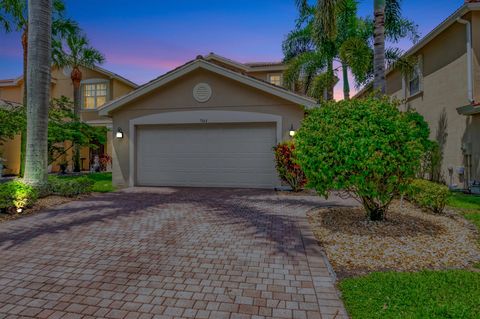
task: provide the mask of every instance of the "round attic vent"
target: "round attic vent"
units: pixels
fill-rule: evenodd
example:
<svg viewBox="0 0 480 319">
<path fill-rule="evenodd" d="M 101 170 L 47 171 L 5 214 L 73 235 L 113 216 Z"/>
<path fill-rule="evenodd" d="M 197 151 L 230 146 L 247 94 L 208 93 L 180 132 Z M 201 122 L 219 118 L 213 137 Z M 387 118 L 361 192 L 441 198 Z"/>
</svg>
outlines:
<svg viewBox="0 0 480 319">
<path fill-rule="evenodd" d="M 212 90 L 210 86 L 206 83 L 199 83 L 194 87 L 193 92 L 193 96 L 195 100 L 201 103 L 207 102 L 211 97 L 212 93 Z"/>
</svg>

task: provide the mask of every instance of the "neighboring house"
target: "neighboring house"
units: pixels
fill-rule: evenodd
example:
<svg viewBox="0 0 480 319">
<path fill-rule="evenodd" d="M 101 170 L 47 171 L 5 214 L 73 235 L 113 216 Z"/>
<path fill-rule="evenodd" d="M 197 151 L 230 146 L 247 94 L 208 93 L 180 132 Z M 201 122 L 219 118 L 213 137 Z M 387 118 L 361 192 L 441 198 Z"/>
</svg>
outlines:
<svg viewBox="0 0 480 319">
<path fill-rule="evenodd" d="M 305 109 L 317 106 L 316 101 L 286 89 L 282 87 L 282 76 L 285 66 L 279 63 L 238 63 L 213 54 L 209 54 L 189 62 L 141 86 L 129 93 L 104 105 L 99 111 L 99 116 L 109 116 L 113 121 L 113 130 L 116 137 L 113 142 L 113 182 L 117 187 L 140 186 L 187 186 L 272 188 L 280 184 L 276 173 L 272 149 L 277 143 L 291 138 L 289 132 L 291 128 L 298 129 L 304 116 Z"/>
<path fill-rule="evenodd" d="M 81 83 L 82 105 L 81 119 L 85 122 L 97 126 L 104 126 L 111 128 L 112 123 L 110 118 L 98 116 L 98 109 L 104 104 L 128 93 L 137 87 L 136 84 L 118 75 L 99 67 L 94 67 L 93 69 L 81 68 L 83 75 L 83 79 Z M 70 71 L 61 69 L 52 68 L 51 95 L 52 98 L 59 98 L 63 96 L 67 97 L 73 100 L 73 86 L 70 77 Z M 4 174 L 18 174 L 20 167 L 20 135 L 14 139 L 6 142 L 0 146 L 0 153 L 6 160 Z M 0 80 L 0 99 L 18 103 L 22 103 L 23 99 L 23 76 L 16 79 L 4 80 Z M 95 149 L 84 148 L 81 150 L 82 166 L 83 170 L 89 170 L 92 162 L 95 155 L 107 154 L 111 155 L 111 148 L 112 134 L 111 129 L 107 134 L 107 143 L 100 145 Z M 71 160 L 71 151 L 69 151 L 66 156 Z M 58 170 L 58 165 L 54 165 L 53 170 Z"/>
<path fill-rule="evenodd" d="M 413 74 L 406 76 L 396 69 L 392 69 L 387 72 L 387 94 L 402 100 L 402 109 L 414 109 L 424 116 L 430 127 L 432 139 L 436 139 L 446 129 L 447 136 L 443 149 L 444 157 L 442 170 L 444 178 L 447 184 L 460 187 L 466 187 L 475 180 L 480 180 L 480 20 L 480 0 L 470 0 L 438 26 L 418 43 L 411 48 L 406 55 L 418 57 L 418 63 Z M 357 99 L 371 92 L 371 85 L 357 94 Z"/>
</svg>

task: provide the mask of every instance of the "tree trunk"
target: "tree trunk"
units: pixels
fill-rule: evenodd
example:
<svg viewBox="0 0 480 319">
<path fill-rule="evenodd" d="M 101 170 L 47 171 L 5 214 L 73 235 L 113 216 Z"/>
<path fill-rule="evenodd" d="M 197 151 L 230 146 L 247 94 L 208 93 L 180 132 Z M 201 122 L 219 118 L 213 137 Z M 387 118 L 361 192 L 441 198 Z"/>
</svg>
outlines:
<svg viewBox="0 0 480 319">
<path fill-rule="evenodd" d="M 382 206 L 375 202 L 376 201 L 371 198 L 367 197 L 362 197 L 362 203 L 365 210 L 367 214 L 368 219 L 371 221 L 381 221 L 385 220 L 386 209 L 387 205 L 383 206 Z"/>
<path fill-rule="evenodd" d="M 27 105 L 27 86 L 26 82 L 27 74 L 27 66 L 28 44 L 28 24 L 24 29 L 22 35 L 23 60 L 23 104 L 25 108 Z M 26 129 L 23 129 L 21 133 L 21 138 L 20 161 L 20 167 L 19 176 L 23 177 L 25 169 L 25 158 L 27 138 L 27 134 Z"/>
<path fill-rule="evenodd" d="M 374 80 L 373 87 L 374 91 L 378 94 L 386 94 L 385 63 L 385 12 L 386 0 L 374 0 L 374 15 L 375 19 L 374 32 Z"/>
<path fill-rule="evenodd" d="M 328 63 L 328 67 L 327 71 L 329 75 L 329 81 L 331 81 L 332 82 L 328 84 L 326 96 L 328 101 L 330 101 L 334 99 L 334 82 L 335 84 L 334 78 L 333 63 L 333 59 L 331 59 Z"/>
<path fill-rule="evenodd" d="M 28 183 L 38 187 L 44 187 L 47 183 L 48 149 L 48 113 L 50 94 L 51 70 L 51 48 L 52 0 L 28 0 L 28 42 L 27 75 L 26 84 L 28 88 L 27 95 L 27 140 L 25 174 L 25 181 Z"/>
<path fill-rule="evenodd" d="M 346 100 L 350 100 L 350 87 L 348 75 L 348 69 L 346 65 L 347 64 L 342 64 L 343 79 L 343 83 L 344 99 Z"/>
<path fill-rule="evenodd" d="M 79 119 L 81 115 L 81 99 L 80 86 L 82 78 L 82 73 L 78 67 L 73 67 L 71 74 L 71 79 L 73 84 L 74 92 L 74 113 Z M 80 146 L 78 144 L 74 144 L 73 168 L 74 172 L 81 172 Z"/>
</svg>

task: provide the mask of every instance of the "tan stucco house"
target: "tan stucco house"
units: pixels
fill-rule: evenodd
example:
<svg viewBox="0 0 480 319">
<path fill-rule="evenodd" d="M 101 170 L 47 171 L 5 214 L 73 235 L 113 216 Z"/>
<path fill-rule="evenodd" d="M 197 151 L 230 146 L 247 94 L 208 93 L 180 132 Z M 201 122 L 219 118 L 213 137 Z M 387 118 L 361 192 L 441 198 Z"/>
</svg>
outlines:
<svg viewBox="0 0 480 319">
<path fill-rule="evenodd" d="M 441 133 L 442 127 L 446 127 L 447 138 L 444 146 L 443 175 L 446 183 L 455 187 L 465 188 L 475 180 L 480 180 L 480 24 L 480 1 L 473 0 L 468 1 L 409 50 L 405 54 L 417 57 L 418 63 L 412 75 L 408 76 L 403 75 L 399 70 L 392 69 L 387 72 L 387 94 L 402 100 L 402 109 L 412 108 L 422 114 L 430 126 L 432 139 L 436 139 L 437 133 Z M 372 90 L 370 85 L 356 95 L 362 97 Z"/>
<path fill-rule="evenodd" d="M 110 129 L 107 134 L 107 143 L 100 145 L 94 149 L 84 148 L 81 150 L 82 166 L 83 170 L 89 170 L 93 159 L 95 155 L 107 154 L 111 155 L 111 150 L 112 134 L 111 130 L 112 122 L 110 118 L 98 116 L 98 109 L 106 103 L 121 96 L 122 96 L 135 89 L 138 85 L 116 74 L 99 67 L 95 67 L 91 69 L 85 68 L 81 68 L 83 79 L 81 83 L 82 104 L 81 119 L 90 125 L 99 126 L 105 126 Z M 5 159 L 3 174 L 18 174 L 20 167 L 20 150 L 21 138 L 18 136 L 12 140 L 4 142 L 0 147 L 0 156 Z M 52 68 L 51 93 L 51 98 L 59 98 L 63 96 L 73 100 L 73 86 L 70 76 L 70 70 Z M 23 102 L 23 76 L 15 79 L 0 80 L 0 101 L 19 103 Z M 59 169 L 58 165 L 54 164 L 52 168 L 54 172 Z M 71 159 L 72 154 L 71 149 L 67 154 L 67 158 Z"/>
<path fill-rule="evenodd" d="M 129 81 L 102 69 L 84 70 L 82 120 L 93 125 L 104 125 L 109 127 L 108 143 L 101 149 L 112 156 L 113 183 L 118 187 L 139 186 L 191 186 L 272 188 L 280 185 L 275 168 L 272 148 L 279 142 L 291 138 L 289 131 L 298 129 L 304 116 L 305 108 L 316 107 L 315 101 L 283 87 L 283 73 L 287 66 L 281 63 L 240 63 L 211 53 L 205 56 L 201 56 L 139 87 Z M 53 70 L 52 96 L 72 96 L 73 91 L 69 77 L 60 70 Z M 0 82 L 0 99 L 21 102 L 22 82 L 18 79 Z M 19 138 L 5 144 L 4 149 L 12 173 L 18 172 L 19 158 Z M 91 159 L 96 150 L 84 150 L 82 157 Z M 96 94 L 87 93 L 94 89 Z M 96 96 L 95 100 L 90 99 L 91 95 Z"/>
<path fill-rule="evenodd" d="M 113 140 L 113 182 L 118 187 L 139 186 L 187 186 L 272 188 L 280 184 L 275 170 L 272 147 L 279 142 L 290 138 L 289 132 L 292 127 L 298 128 L 304 116 L 304 109 L 316 106 L 316 101 L 281 87 L 282 73 L 286 67 L 278 63 L 241 64 L 210 53 L 206 57 L 201 56 L 155 79 L 118 99 L 109 102 L 99 110 L 99 116 L 107 116 L 113 120 L 113 132 L 120 137 Z"/>
</svg>

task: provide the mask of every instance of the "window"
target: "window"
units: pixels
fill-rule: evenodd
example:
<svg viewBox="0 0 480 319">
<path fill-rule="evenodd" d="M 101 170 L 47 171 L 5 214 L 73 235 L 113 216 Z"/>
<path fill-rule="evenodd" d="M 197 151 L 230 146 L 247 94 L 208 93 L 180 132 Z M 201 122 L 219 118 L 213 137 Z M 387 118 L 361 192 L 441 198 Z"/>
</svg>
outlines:
<svg viewBox="0 0 480 319">
<path fill-rule="evenodd" d="M 278 86 L 282 86 L 282 75 L 280 74 L 271 74 L 273 75 L 269 75 L 269 81 L 270 83 Z"/>
<path fill-rule="evenodd" d="M 420 92 L 420 74 L 418 66 L 416 67 L 415 67 L 410 77 L 409 82 L 409 92 L 410 96 Z"/>
<path fill-rule="evenodd" d="M 83 84 L 83 105 L 85 109 L 95 109 L 100 107 L 107 102 L 108 83 L 106 82 L 87 83 L 89 82 Z"/>
<path fill-rule="evenodd" d="M 423 76 L 422 72 L 423 64 L 423 58 L 420 54 L 420 56 L 418 56 L 418 61 L 414 68 L 412 72 L 407 78 L 408 79 L 407 84 L 407 90 L 408 96 L 412 96 L 415 95 L 423 90 L 422 86 Z"/>
</svg>

